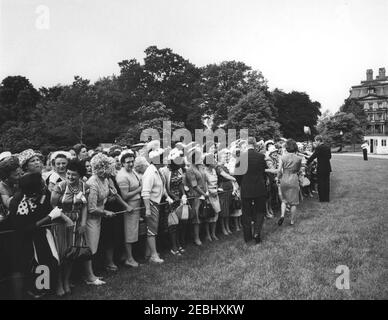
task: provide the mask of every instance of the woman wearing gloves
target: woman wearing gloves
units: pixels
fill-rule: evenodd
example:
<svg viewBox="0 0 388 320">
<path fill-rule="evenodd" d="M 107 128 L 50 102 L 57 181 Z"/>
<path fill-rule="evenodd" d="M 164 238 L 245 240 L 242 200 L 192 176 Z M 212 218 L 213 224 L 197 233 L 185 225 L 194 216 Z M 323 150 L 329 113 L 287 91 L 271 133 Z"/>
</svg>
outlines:
<svg viewBox="0 0 388 320">
<path fill-rule="evenodd" d="M 58 296 L 71 293 L 70 286 L 70 279 L 73 261 L 65 259 L 65 254 L 73 244 L 79 241 L 72 239 L 82 236 L 85 231 L 87 215 L 87 198 L 88 188 L 81 178 L 85 173 L 85 168 L 81 162 L 77 159 L 73 159 L 68 162 L 66 173 L 66 180 L 61 182 L 54 187 L 51 197 L 51 204 L 54 208 L 58 207 L 62 209 L 63 214 L 70 218 L 73 223 L 72 227 L 65 224 L 59 224 L 53 227 L 52 229 L 56 243 L 60 261 L 60 268 L 58 276 L 57 291 Z"/>
<path fill-rule="evenodd" d="M 101 228 L 101 220 L 103 216 L 108 218 L 113 217 L 116 213 L 104 209 L 105 204 L 107 201 L 108 197 L 116 197 L 120 203 L 129 213 L 132 209 L 117 193 L 117 191 L 109 177 L 114 169 L 115 163 L 110 160 L 105 154 L 96 154 L 91 160 L 93 175 L 88 179 L 87 184 L 89 186 L 88 209 L 88 214 L 86 224 L 86 235 L 87 243 L 93 255 L 95 255 L 97 251 L 100 238 Z M 92 268 L 92 261 L 90 260 L 86 262 L 85 261 L 86 283 L 92 285 L 101 285 L 106 283 L 96 276 L 95 275 Z M 117 268 L 112 261 L 107 261 L 107 264 Z"/>
<path fill-rule="evenodd" d="M 146 210 L 147 240 L 146 256 L 150 255 L 150 261 L 156 263 L 163 263 L 164 261 L 157 252 L 156 247 L 156 237 L 158 232 L 159 218 L 159 206 L 162 196 L 166 194 L 165 189 L 165 181 L 158 169 L 163 165 L 163 154 L 164 150 L 160 148 L 160 142 L 155 140 L 150 142 L 147 146 L 148 152 L 148 156 L 150 164 L 144 173 L 142 180 L 142 196 Z M 167 195 L 167 200 L 170 204 L 174 201 Z"/>
<path fill-rule="evenodd" d="M 160 172 L 163 176 L 166 182 L 166 188 L 167 194 L 171 197 L 174 202 L 169 207 L 170 214 L 175 213 L 181 202 L 185 204 L 187 200 L 184 189 L 183 180 L 183 175 L 182 166 L 184 162 L 183 152 L 175 148 L 169 153 L 168 159 L 171 163 L 166 167 L 161 168 Z M 181 255 L 184 251 L 185 239 L 187 224 L 185 221 L 181 221 L 177 224 L 168 226 L 168 231 L 172 247 L 170 251 L 173 255 Z"/>
</svg>

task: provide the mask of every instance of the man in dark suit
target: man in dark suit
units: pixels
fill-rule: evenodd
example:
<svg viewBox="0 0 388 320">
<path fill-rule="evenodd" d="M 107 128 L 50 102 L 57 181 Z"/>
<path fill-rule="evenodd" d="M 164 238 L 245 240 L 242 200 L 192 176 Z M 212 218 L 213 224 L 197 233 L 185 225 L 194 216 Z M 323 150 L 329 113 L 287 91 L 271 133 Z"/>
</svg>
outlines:
<svg viewBox="0 0 388 320">
<path fill-rule="evenodd" d="M 317 144 L 316 148 L 314 152 L 305 165 L 309 165 L 317 157 L 317 170 L 318 190 L 319 198 L 320 202 L 329 202 L 330 186 L 330 180 L 331 166 L 330 162 L 331 156 L 331 152 L 330 147 L 324 144 L 321 136 L 316 136 L 315 141 Z"/>
<path fill-rule="evenodd" d="M 258 152 L 254 150 L 256 143 L 256 139 L 253 137 L 248 137 L 248 150 L 240 158 L 246 161 L 240 161 L 240 167 L 236 169 L 236 179 L 239 184 L 241 189 L 242 211 L 242 220 L 244 239 L 246 243 L 255 238 L 256 243 L 261 243 L 261 231 L 263 224 L 266 207 L 265 169 L 267 168 L 264 154 Z M 252 220 L 254 223 L 254 230 L 252 235 Z"/>
</svg>

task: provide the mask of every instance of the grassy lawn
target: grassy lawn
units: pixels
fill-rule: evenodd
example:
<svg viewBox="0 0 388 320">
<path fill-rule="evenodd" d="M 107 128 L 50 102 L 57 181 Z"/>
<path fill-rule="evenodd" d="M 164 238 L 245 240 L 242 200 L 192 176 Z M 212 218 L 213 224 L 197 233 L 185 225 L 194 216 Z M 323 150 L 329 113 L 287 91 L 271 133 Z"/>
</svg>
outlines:
<svg viewBox="0 0 388 320">
<path fill-rule="evenodd" d="M 247 247 L 244 243 L 240 232 L 216 242 L 207 243 L 201 248 L 189 246 L 186 254 L 182 257 L 164 256 L 166 262 L 162 265 L 145 264 L 136 270 L 121 268 L 117 274 L 106 275 L 107 285 L 100 287 L 93 287 L 79 284 L 68 299 L 388 299 L 387 251 L 388 161 L 375 159 L 366 162 L 361 159 L 336 155 L 332 160 L 333 168 L 331 194 L 331 202 L 322 204 L 315 199 L 307 199 L 299 207 L 297 224 L 293 227 L 289 226 L 288 218 L 281 228 L 276 225 L 277 219 L 265 220 L 263 244 Z M 336 274 L 334 269 L 339 265 L 347 265 L 350 270 L 350 290 L 338 290 L 335 285 Z"/>
</svg>

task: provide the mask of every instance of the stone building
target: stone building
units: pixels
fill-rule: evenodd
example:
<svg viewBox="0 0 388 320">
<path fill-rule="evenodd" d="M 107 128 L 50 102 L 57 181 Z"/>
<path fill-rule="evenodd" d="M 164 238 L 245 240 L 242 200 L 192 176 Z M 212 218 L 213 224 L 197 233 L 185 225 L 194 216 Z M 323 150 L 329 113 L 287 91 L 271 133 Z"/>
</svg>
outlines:
<svg viewBox="0 0 388 320">
<path fill-rule="evenodd" d="M 380 68 L 378 76 L 374 79 L 373 76 L 373 70 L 369 69 L 366 72 L 366 81 L 361 81 L 361 85 L 352 86 L 350 93 L 349 99 L 353 99 L 360 103 L 363 106 L 368 118 L 368 124 L 364 139 L 369 142 L 370 153 L 381 154 L 388 154 L 388 148 L 387 144 L 388 140 L 388 75 L 387 77 L 385 68 Z"/>
</svg>

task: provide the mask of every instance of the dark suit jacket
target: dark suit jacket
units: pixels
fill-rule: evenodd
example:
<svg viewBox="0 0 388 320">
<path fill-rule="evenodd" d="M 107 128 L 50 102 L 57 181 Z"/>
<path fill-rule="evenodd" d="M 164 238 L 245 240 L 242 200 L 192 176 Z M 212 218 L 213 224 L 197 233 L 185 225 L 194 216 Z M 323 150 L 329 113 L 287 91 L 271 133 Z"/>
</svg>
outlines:
<svg viewBox="0 0 388 320">
<path fill-rule="evenodd" d="M 236 175 L 236 179 L 240 186 L 241 190 L 241 198 L 254 198 L 259 197 L 266 196 L 265 179 L 265 170 L 267 167 L 264 154 L 258 153 L 252 149 L 248 149 L 248 167 L 246 173 L 242 175 Z"/>
<path fill-rule="evenodd" d="M 320 175 L 324 175 L 328 174 L 332 171 L 330 162 L 331 156 L 331 152 L 330 147 L 324 144 L 318 145 L 311 157 L 307 160 L 307 165 L 311 163 L 316 157 L 317 159 L 317 174 Z"/>
</svg>

